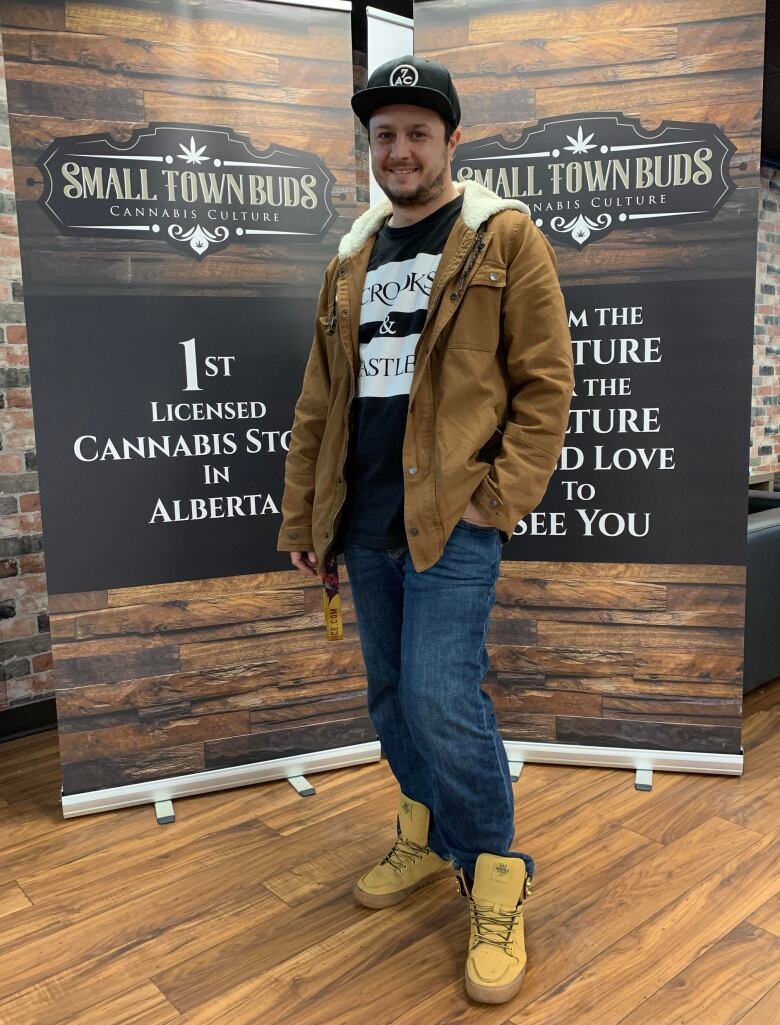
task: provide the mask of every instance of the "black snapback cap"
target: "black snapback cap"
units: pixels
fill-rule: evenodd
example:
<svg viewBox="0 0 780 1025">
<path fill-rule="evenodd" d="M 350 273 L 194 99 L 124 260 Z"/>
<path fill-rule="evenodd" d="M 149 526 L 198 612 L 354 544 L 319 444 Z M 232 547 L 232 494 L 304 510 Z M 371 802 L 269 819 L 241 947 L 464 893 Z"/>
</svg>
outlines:
<svg viewBox="0 0 780 1025">
<path fill-rule="evenodd" d="M 395 104 L 410 104 L 435 110 L 455 128 L 459 124 L 461 113 L 459 99 L 449 71 L 443 64 L 412 55 L 408 55 L 387 62 L 374 70 L 368 80 L 366 88 L 358 91 L 352 96 L 351 105 L 362 124 L 366 127 L 373 112 L 380 107 Z"/>
</svg>

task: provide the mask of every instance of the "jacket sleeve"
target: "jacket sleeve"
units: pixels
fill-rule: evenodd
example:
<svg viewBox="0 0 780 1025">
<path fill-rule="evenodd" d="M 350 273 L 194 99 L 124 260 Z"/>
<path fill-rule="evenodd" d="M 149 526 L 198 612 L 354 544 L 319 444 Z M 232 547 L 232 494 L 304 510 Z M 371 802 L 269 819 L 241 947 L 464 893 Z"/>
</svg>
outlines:
<svg viewBox="0 0 780 1025">
<path fill-rule="evenodd" d="M 563 448 L 574 386 L 573 354 L 565 302 L 558 280 L 556 256 L 550 243 L 530 217 L 524 217 L 517 229 L 518 248 L 508 267 L 502 305 L 502 340 L 511 392 L 509 415 L 503 427 L 502 447 L 490 471 L 472 497 L 472 502 L 487 519 L 511 536 L 518 522 L 541 502 Z"/>
<path fill-rule="evenodd" d="M 312 519 L 315 485 L 315 471 L 328 411 L 330 388 L 330 369 L 325 338 L 331 264 L 325 274 L 318 300 L 313 339 L 304 374 L 301 392 L 295 406 L 294 417 L 286 459 L 281 513 L 282 522 L 277 541 L 277 551 L 313 551 Z"/>
</svg>

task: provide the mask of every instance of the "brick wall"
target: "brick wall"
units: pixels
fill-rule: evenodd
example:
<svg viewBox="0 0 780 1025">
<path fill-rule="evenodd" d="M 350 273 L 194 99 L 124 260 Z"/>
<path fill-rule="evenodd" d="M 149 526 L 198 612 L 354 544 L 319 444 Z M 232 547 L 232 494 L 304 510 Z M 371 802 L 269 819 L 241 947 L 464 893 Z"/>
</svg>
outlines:
<svg viewBox="0 0 780 1025">
<path fill-rule="evenodd" d="M 750 469 L 751 474 L 780 472 L 780 209 L 780 169 L 762 165 L 761 172 L 756 291 Z"/>
<path fill-rule="evenodd" d="M 0 72 L 0 640 L 0 710 L 51 697 L 53 688 L 47 599 L 27 344 L 21 289 L 21 279 L 4 76 Z"/>
</svg>

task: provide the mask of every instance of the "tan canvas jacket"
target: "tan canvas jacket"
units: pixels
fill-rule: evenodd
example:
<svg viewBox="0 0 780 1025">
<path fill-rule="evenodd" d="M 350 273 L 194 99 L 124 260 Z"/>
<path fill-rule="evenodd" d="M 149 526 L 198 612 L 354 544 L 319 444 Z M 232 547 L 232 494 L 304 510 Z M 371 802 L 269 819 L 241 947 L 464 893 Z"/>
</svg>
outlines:
<svg viewBox="0 0 780 1025">
<path fill-rule="evenodd" d="M 498 527 L 506 544 L 519 521 L 541 502 L 563 447 L 574 383 L 572 347 L 554 251 L 521 200 L 505 200 L 474 181 L 457 185 L 465 200 L 444 249 L 433 281 L 426 322 L 418 340 L 403 450 L 404 512 L 407 541 L 415 569 L 420 572 L 438 562 L 451 532 L 472 499 L 484 520 Z M 296 407 L 287 458 L 278 551 L 316 551 L 320 568 L 333 543 L 346 490 L 344 467 L 347 451 L 350 407 L 355 393 L 361 294 L 374 235 L 393 211 L 389 199 L 364 211 L 341 241 L 338 252 L 326 269 L 318 304 L 313 341 Z"/>
</svg>

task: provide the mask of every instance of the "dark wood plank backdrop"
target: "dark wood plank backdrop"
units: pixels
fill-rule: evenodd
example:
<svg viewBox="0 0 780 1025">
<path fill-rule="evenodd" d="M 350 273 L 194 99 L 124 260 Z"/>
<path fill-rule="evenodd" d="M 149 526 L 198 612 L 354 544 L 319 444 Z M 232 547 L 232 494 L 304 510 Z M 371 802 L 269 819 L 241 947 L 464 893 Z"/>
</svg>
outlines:
<svg viewBox="0 0 780 1025">
<path fill-rule="evenodd" d="M 376 740 L 366 707 L 365 670 L 346 583 L 345 637 L 340 643 L 325 640 L 320 581 L 303 577 L 297 570 L 67 595 L 52 596 L 51 621 L 56 664 L 57 701 L 63 774 L 72 793 L 248 763 Z"/>
</svg>

